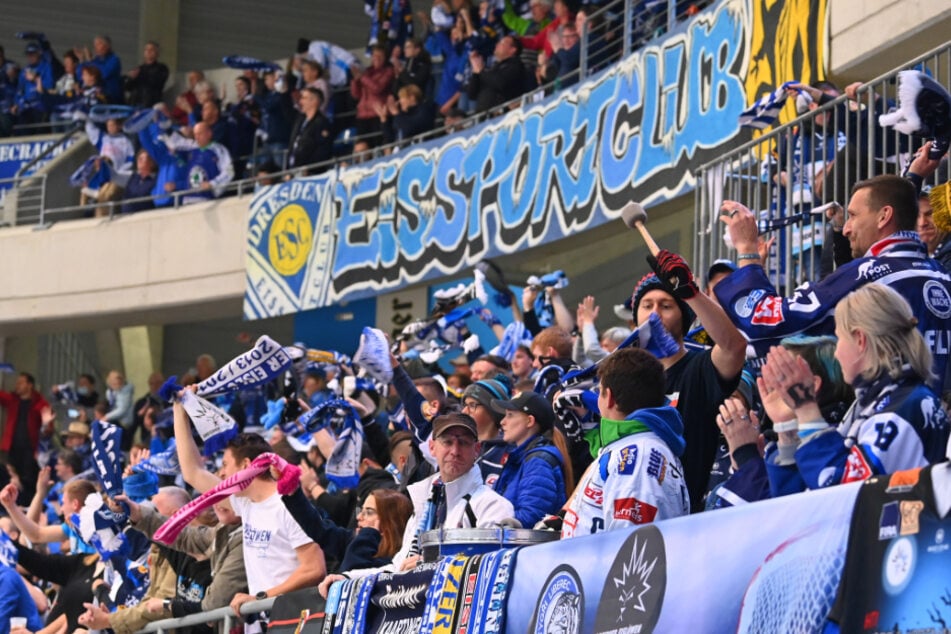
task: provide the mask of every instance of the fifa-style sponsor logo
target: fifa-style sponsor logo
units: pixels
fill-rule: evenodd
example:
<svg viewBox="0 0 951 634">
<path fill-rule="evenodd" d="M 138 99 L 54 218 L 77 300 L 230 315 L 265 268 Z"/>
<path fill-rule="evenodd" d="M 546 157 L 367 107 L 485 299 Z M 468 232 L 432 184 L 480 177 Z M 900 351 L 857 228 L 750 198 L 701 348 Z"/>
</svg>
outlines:
<svg viewBox="0 0 951 634">
<path fill-rule="evenodd" d="M 530 631 L 536 634 L 580 634 L 584 603 L 581 581 L 576 571 L 570 566 L 564 564 L 557 567 L 549 576 L 544 585 L 537 601 L 538 608 Z"/>
<path fill-rule="evenodd" d="M 590 482 L 586 484 L 583 493 L 583 500 L 595 506 L 600 507 L 603 505 L 603 490 L 604 489 Z"/>
<path fill-rule="evenodd" d="M 660 483 L 662 483 L 666 477 L 667 467 L 667 460 L 660 451 L 652 448 L 649 455 L 648 459 L 647 474 L 655 478 Z"/>
<path fill-rule="evenodd" d="M 622 448 L 618 454 L 618 474 L 627 475 L 634 473 L 638 454 L 637 446 L 631 446 Z"/>
<path fill-rule="evenodd" d="M 749 295 L 739 298 L 734 305 L 734 312 L 741 318 L 747 318 L 752 315 L 759 300 L 765 295 L 765 291 L 761 290 L 752 290 Z"/>
<path fill-rule="evenodd" d="M 858 267 L 856 281 L 863 280 L 876 279 L 892 272 L 890 265 L 886 263 L 874 260 L 870 260 L 863 263 Z"/>
<path fill-rule="evenodd" d="M 783 307 L 783 298 L 778 296 L 764 299 L 757 307 L 751 320 L 751 324 L 758 325 L 774 326 L 784 322 Z"/>
<path fill-rule="evenodd" d="M 898 536 L 901 520 L 901 515 L 899 509 L 898 502 L 891 502 L 884 505 L 881 512 L 879 526 L 879 540 L 887 540 Z"/>
<path fill-rule="evenodd" d="M 941 282 L 930 280 L 924 284 L 923 291 L 923 295 L 925 304 L 931 312 L 941 319 L 946 319 L 951 317 L 951 295 Z"/>
<path fill-rule="evenodd" d="M 646 526 L 632 533 L 621 546 L 605 580 L 595 619 L 594 632 L 600 634 L 624 632 L 636 632 L 640 634 L 647 634 L 653 631 L 661 612 L 666 585 L 666 555 L 663 537 L 659 529 L 653 526 Z"/>
<path fill-rule="evenodd" d="M 657 507 L 636 498 L 619 498 L 614 501 L 614 506 L 613 515 L 615 519 L 628 521 L 635 524 L 645 524 L 653 522 L 657 513 Z"/>
</svg>

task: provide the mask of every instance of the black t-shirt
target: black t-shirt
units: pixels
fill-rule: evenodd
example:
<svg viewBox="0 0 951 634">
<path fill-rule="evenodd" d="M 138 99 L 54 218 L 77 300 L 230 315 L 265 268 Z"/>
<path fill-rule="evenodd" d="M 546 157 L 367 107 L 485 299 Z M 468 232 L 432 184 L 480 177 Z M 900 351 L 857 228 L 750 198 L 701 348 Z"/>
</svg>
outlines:
<svg viewBox="0 0 951 634">
<path fill-rule="evenodd" d="M 24 452 L 29 455 L 33 454 L 35 450 L 30 439 L 29 432 L 29 419 L 32 403 L 32 399 L 21 399 L 19 405 L 13 439 L 11 447 L 11 453 L 16 454 L 20 452 Z"/>
<path fill-rule="evenodd" d="M 845 565 L 836 600 L 829 618 L 838 623 L 842 632 L 880 632 L 943 631 L 951 617 L 951 514 L 940 518 L 935 501 L 933 475 L 939 469 L 944 470 L 938 477 L 946 485 L 948 464 L 942 464 L 871 478 L 861 487 L 852 516 Z"/>
<path fill-rule="evenodd" d="M 686 445 L 685 454 L 681 457 L 693 513 L 703 510 L 703 500 L 718 445 L 719 430 L 715 420 L 721 404 L 737 387 L 739 380 L 739 373 L 729 381 L 722 381 L 712 361 L 712 350 L 688 349 L 686 355 L 666 371 L 667 395 L 683 419 Z"/>
</svg>

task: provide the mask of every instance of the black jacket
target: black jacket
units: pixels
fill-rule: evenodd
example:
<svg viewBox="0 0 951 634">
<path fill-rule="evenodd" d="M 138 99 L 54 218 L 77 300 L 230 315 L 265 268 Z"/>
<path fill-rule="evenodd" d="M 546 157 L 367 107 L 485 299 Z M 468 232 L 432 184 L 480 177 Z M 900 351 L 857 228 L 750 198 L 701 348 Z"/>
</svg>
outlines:
<svg viewBox="0 0 951 634">
<path fill-rule="evenodd" d="M 495 63 L 492 67 L 484 69 L 481 73 L 473 73 L 469 82 L 467 91 L 470 98 L 477 101 L 476 111 L 481 112 L 502 104 L 518 97 L 524 93 L 527 86 L 526 71 L 520 56 L 514 56 Z"/>
</svg>

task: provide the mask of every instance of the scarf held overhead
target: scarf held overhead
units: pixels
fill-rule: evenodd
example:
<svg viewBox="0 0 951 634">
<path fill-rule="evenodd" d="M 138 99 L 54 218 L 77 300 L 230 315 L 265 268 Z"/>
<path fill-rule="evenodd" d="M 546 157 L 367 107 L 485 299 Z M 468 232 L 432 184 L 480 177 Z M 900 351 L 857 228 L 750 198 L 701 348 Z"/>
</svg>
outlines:
<svg viewBox="0 0 951 634">
<path fill-rule="evenodd" d="M 246 489 L 258 475 L 268 472 L 273 465 L 281 474 L 277 484 L 278 492 L 282 495 L 290 494 L 299 484 L 300 468 L 287 462 L 278 455 L 271 453 L 264 453 L 255 458 L 249 467 L 242 469 L 178 510 L 154 533 L 153 540 L 162 544 L 170 545 L 190 522 L 205 509 L 230 496 Z"/>
</svg>

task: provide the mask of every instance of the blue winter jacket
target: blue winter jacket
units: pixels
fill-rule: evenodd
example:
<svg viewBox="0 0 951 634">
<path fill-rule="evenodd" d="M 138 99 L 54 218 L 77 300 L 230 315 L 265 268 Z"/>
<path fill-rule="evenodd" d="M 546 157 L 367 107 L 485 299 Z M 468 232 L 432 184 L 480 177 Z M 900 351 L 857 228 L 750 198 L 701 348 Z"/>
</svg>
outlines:
<svg viewBox="0 0 951 634">
<path fill-rule="evenodd" d="M 496 491 L 510 501 L 515 509 L 515 516 L 524 528 L 531 528 L 546 515 L 555 514 L 560 510 L 567 498 L 561 455 L 551 442 L 543 436 L 534 436 L 509 453 L 495 487 Z M 558 459 L 551 462 L 542 455 L 545 452 Z"/>
</svg>

